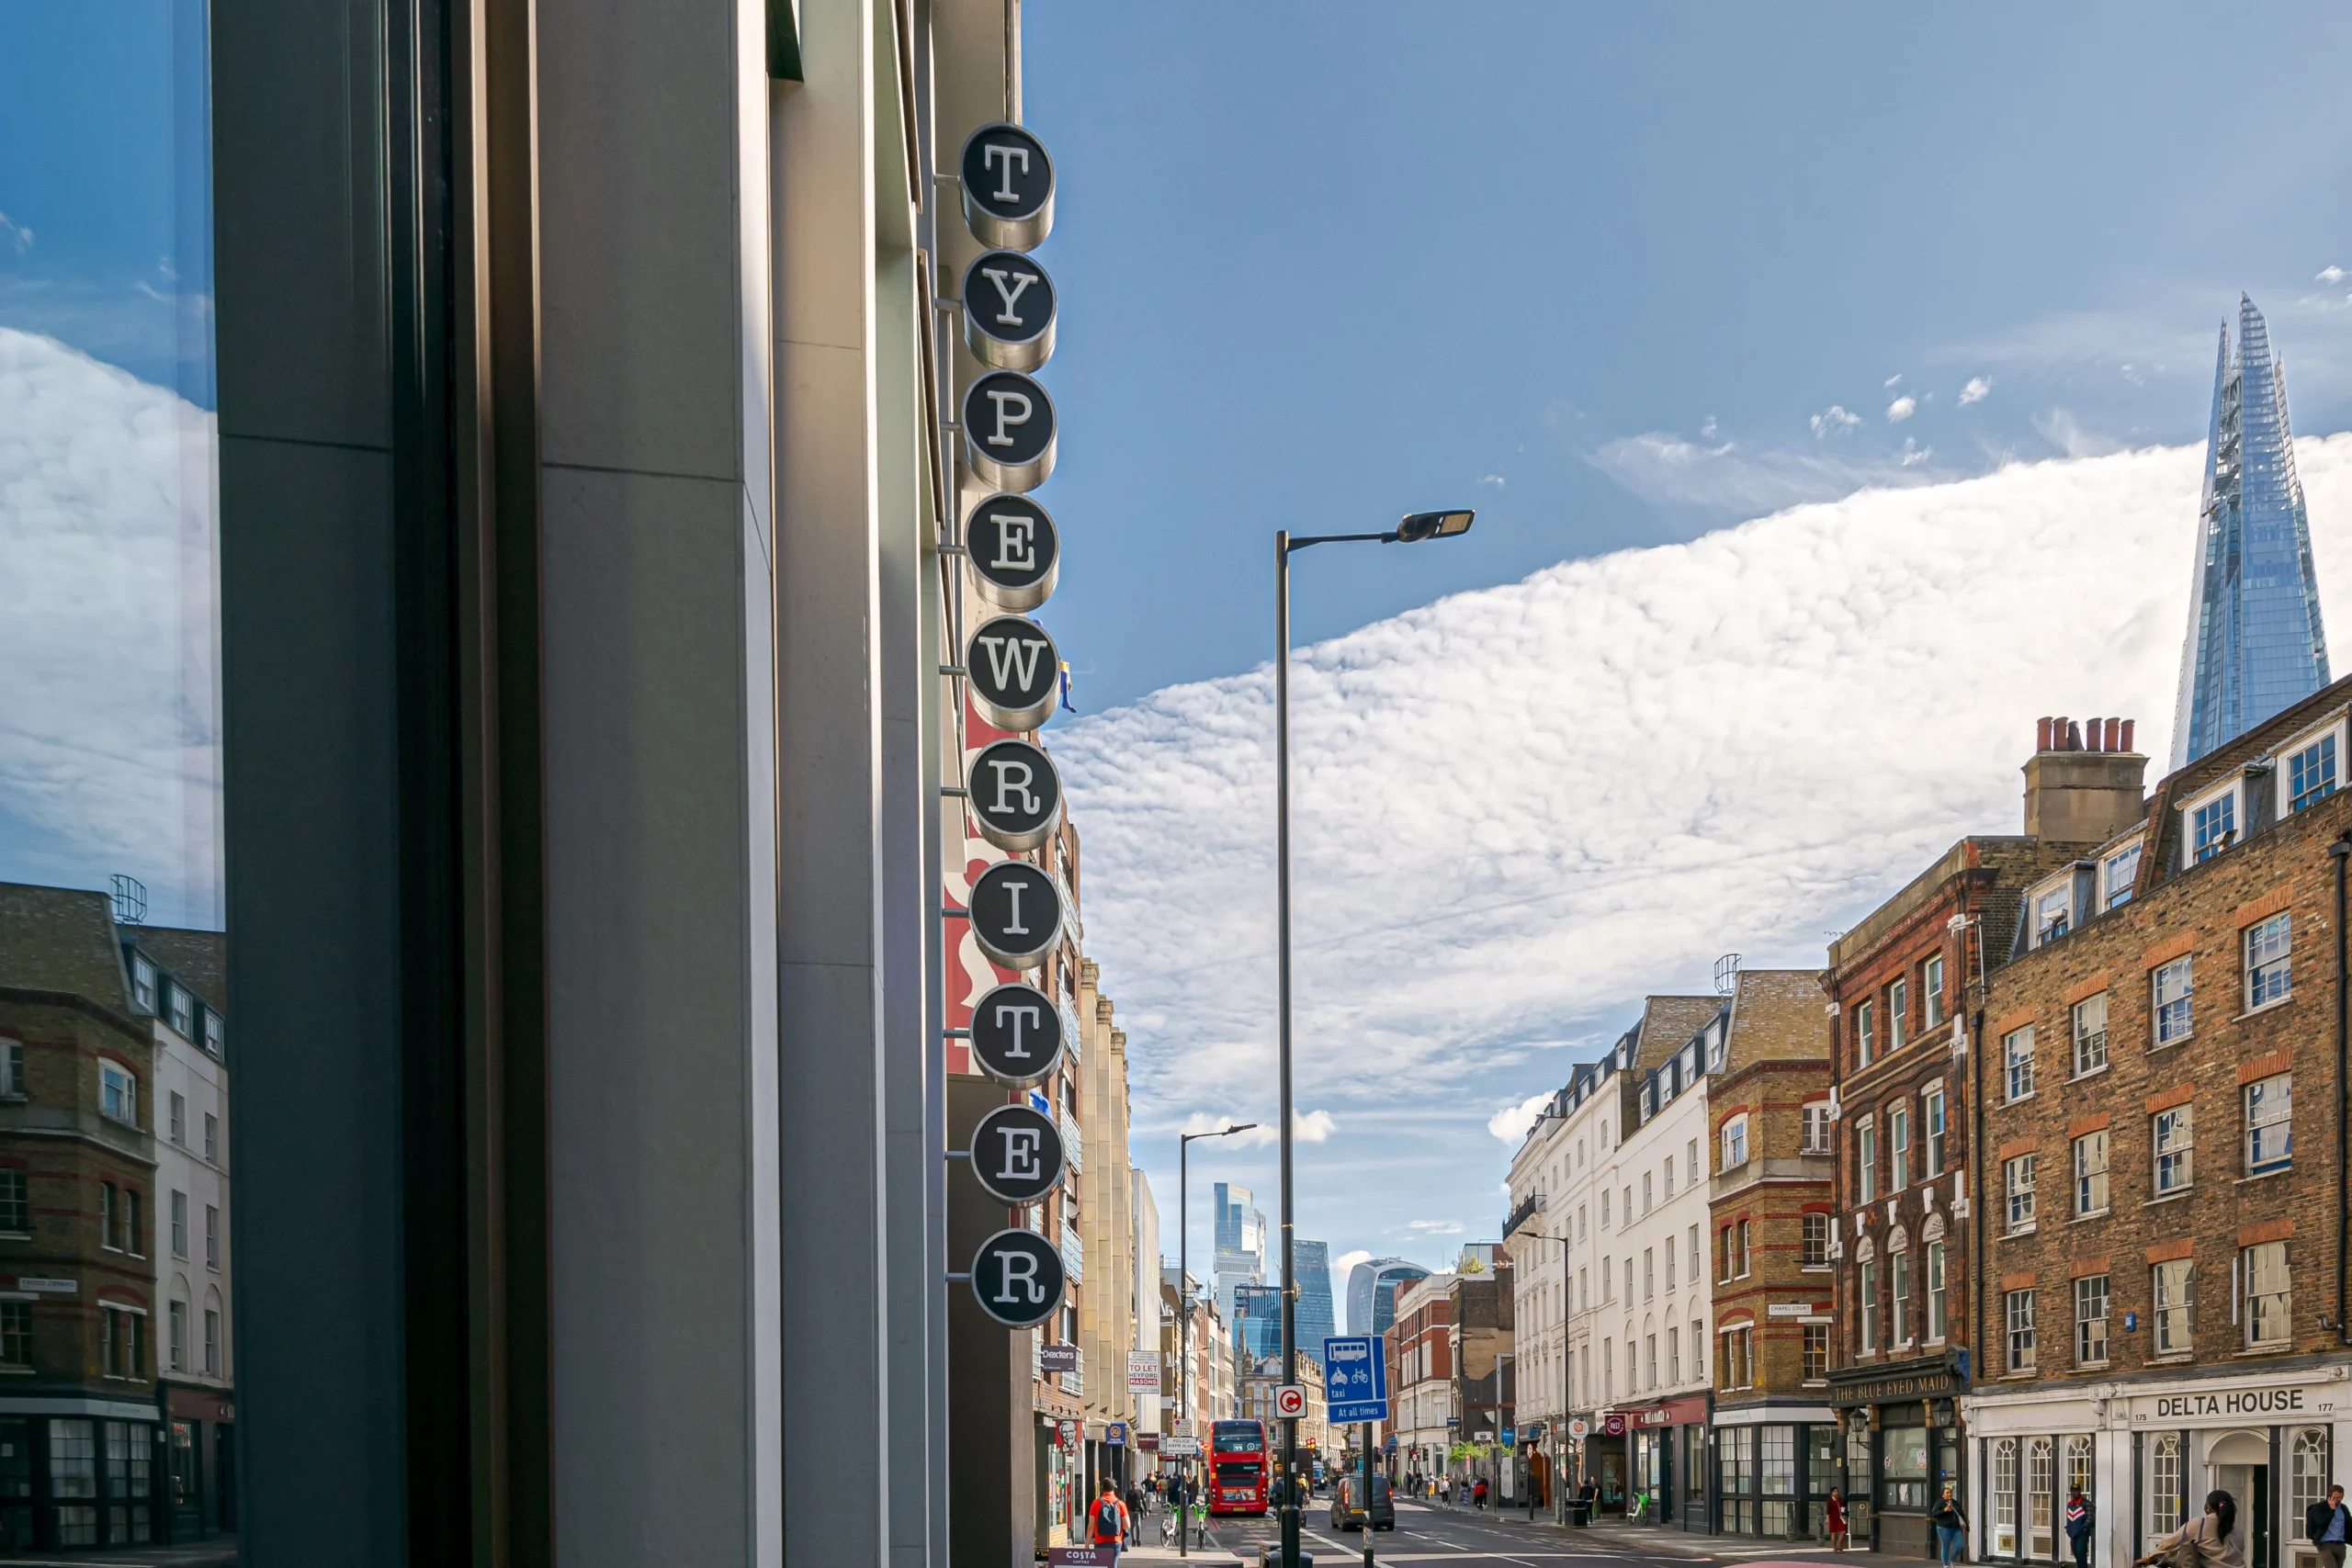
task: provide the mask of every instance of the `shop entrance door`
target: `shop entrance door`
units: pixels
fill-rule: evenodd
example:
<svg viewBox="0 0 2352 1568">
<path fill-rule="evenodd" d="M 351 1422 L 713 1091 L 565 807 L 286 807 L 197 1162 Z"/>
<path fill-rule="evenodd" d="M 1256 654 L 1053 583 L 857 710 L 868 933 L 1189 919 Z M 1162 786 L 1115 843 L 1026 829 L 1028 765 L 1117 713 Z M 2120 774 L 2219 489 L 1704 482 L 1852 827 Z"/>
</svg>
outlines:
<svg viewBox="0 0 2352 1568">
<path fill-rule="evenodd" d="M 2216 1483 L 2237 1502 L 2237 1523 L 2246 1535 L 2248 1568 L 2277 1568 L 2269 1521 L 2270 1506 L 2270 1467 L 2266 1463 L 2222 1463 L 2215 1466 Z"/>
<path fill-rule="evenodd" d="M 1601 1450 L 1597 1456 L 1601 1511 L 1623 1514 L 1625 1506 L 1626 1492 L 1626 1467 L 1623 1448 L 1620 1446 Z"/>
</svg>

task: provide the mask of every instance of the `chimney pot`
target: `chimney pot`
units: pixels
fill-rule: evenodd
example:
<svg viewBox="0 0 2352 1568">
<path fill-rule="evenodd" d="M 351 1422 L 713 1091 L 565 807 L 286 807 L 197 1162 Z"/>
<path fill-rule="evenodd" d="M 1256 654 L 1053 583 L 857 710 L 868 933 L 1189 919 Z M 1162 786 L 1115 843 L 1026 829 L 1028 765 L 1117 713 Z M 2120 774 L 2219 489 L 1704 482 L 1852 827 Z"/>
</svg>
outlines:
<svg viewBox="0 0 2352 1568">
<path fill-rule="evenodd" d="M 2085 735 L 2086 749 L 2095 752 L 2102 750 L 2102 719 L 2095 716 L 2086 721 Z"/>
<path fill-rule="evenodd" d="M 2121 721 L 2120 726 L 2120 749 L 2126 753 L 2134 750 L 2134 741 L 2133 738 L 2134 721 L 2127 718 Z"/>
<path fill-rule="evenodd" d="M 2121 744 L 2120 732 L 2122 722 L 2120 718 L 2109 717 L 2106 721 L 2105 749 L 2109 751 L 2120 751 L 2125 749 Z"/>
<path fill-rule="evenodd" d="M 2037 736 L 2036 748 L 2037 751 L 2047 751 L 2052 750 L 2052 719 L 2048 716 L 2041 716 L 2037 723 Z"/>
</svg>

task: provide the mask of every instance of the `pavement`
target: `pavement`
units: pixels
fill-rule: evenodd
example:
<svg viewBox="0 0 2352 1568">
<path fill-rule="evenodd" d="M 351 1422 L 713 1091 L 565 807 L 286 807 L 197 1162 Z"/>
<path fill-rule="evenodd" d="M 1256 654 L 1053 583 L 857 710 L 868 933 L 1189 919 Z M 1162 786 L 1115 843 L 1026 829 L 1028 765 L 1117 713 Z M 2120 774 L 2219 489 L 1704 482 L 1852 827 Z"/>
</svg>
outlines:
<svg viewBox="0 0 2352 1568">
<path fill-rule="evenodd" d="M 1854 1550 L 1838 1553 L 1808 1543 L 1752 1541 L 1747 1538 L 1690 1534 L 1670 1529 L 1611 1521 L 1582 1529 L 1564 1529 L 1541 1513 L 1532 1525 L 1524 1512 L 1491 1507 L 1487 1511 L 1399 1500 L 1396 1530 L 1373 1532 L 1373 1568 L 1384 1563 L 1510 1564 L 1518 1568 L 1568 1568 L 1577 1563 L 1670 1562 L 1717 1563 L 1728 1568 L 1917 1568 L 1933 1560 Z M 1209 1545 L 1182 1559 L 1175 1549 L 1157 1546 L 1159 1515 L 1148 1516 L 1137 1532 L 1151 1543 L 1121 1553 L 1122 1564 L 1194 1562 L 1211 1568 L 1238 1559 L 1255 1568 L 1260 1547 L 1278 1540 L 1278 1520 L 1271 1514 L 1264 1518 L 1221 1518 L 1212 1521 Z M 1303 1519 L 1302 1546 L 1324 1568 L 1363 1562 L 1365 1552 L 1362 1532 L 1329 1529 L 1328 1496 L 1310 1503 Z"/>
</svg>

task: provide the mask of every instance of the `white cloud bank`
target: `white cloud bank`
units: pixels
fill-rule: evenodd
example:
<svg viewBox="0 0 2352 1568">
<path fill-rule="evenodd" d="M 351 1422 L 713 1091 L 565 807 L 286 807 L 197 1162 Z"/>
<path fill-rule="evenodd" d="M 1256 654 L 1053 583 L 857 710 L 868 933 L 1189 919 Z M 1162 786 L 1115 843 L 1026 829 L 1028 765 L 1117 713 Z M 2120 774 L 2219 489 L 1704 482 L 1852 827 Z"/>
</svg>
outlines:
<svg viewBox="0 0 2352 1568">
<path fill-rule="evenodd" d="M 1547 1089 L 1534 1094 L 1516 1104 L 1504 1107 L 1487 1120 L 1487 1133 L 1515 1150 L 1532 1127 L 1552 1096 L 1552 1091 Z"/>
<path fill-rule="evenodd" d="M 1538 1045 L 1613 1036 L 1644 992 L 1703 985 L 1715 954 L 1739 949 L 1752 963 L 1818 964 L 1826 931 L 1849 923 L 1964 831 L 2015 831 L 2033 719 L 2045 714 L 2133 716 L 2144 751 L 2165 756 L 2186 605 L 2202 449 L 2186 446 L 2011 467 L 1968 481 L 1861 491 L 1674 545 L 1557 565 L 1514 584 L 1458 595 L 1296 653 L 1293 688 L 1298 1077 L 1344 1119 L 1351 1106 L 1429 1109 L 1481 1069 L 1504 1067 Z M 1271 1100 L 1274 989 L 1270 672 L 1262 667 L 1081 720 L 1054 737 L 1086 848 L 1088 941 L 1129 1032 L 1138 1125 L 1194 1107 Z M 2326 604 L 2352 615 L 2352 434 L 2298 443 Z"/>
<path fill-rule="evenodd" d="M 103 886 L 107 873 L 128 872 L 150 885 L 153 920 L 209 923 L 217 918 L 218 783 L 212 679 L 212 418 L 174 394 L 37 334 L 0 327 L 0 820 L 7 824 L 6 874 Z"/>
</svg>

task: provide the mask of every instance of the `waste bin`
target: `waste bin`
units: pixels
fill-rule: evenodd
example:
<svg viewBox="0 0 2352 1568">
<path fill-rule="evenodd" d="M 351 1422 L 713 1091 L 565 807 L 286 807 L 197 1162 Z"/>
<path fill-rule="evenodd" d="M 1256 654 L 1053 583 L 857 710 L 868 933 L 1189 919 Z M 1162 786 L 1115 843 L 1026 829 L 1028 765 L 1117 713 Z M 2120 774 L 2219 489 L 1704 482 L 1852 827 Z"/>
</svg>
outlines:
<svg viewBox="0 0 2352 1568">
<path fill-rule="evenodd" d="M 1280 1568 L 1281 1550 L 1279 1544 L 1261 1546 L 1259 1560 L 1259 1568 Z M 1313 1568 L 1313 1554 L 1302 1547 L 1297 1555 L 1297 1562 L 1301 1568 Z"/>
<path fill-rule="evenodd" d="M 1567 1504 L 1568 1523 L 1573 1528 L 1588 1528 L 1590 1523 L 1590 1506 L 1582 1499 L 1571 1499 Z"/>
</svg>

